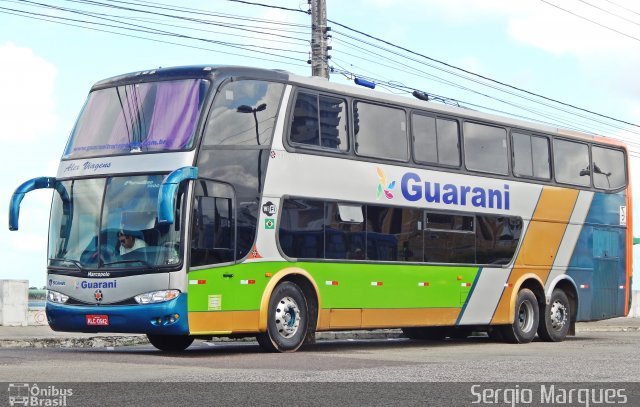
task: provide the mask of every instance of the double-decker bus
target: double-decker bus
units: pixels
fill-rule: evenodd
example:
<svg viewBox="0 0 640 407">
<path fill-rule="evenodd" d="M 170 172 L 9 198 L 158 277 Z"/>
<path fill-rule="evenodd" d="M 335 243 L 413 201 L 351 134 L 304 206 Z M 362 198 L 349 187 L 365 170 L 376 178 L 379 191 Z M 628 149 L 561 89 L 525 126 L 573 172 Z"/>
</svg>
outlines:
<svg viewBox="0 0 640 407">
<path fill-rule="evenodd" d="M 68 141 L 56 176 L 28 180 L 15 191 L 10 205 L 10 230 L 18 229 L 19 204 L 26 193 L 37 188 L 54 188 L 49 230 L 46 311 L 50 326 L 57 331 L 144 333 L 159 350 L 185 350 L 195 338 L 218 336 L 255 336 L 264 350 L 287 352 L 314 340 L 316 331 L 387 328 L 400 328 L 412 340 L 463 337 L 474 331 L 487 331 L 495 340 L 527 344 L 537 335 L 544 341 L 561 341 L 575 332 L 575 323 L 627 315 L 631 285 L 631 199 L 626 148 L 618 141 L 339 84 L 280 71 L 239 67 L 198 66 L 141 71 L 100 81 L 93 86 Z"/>
</svg>

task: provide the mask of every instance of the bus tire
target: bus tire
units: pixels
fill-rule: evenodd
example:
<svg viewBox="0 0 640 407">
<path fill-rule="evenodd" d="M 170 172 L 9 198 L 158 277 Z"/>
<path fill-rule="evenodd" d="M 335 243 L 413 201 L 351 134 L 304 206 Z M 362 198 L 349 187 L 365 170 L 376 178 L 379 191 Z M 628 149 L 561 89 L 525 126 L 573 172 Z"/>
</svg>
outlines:
<svg viewBox="0 0 640 407">
<path fill-rule="evenodd" d="M 406 328 L 402 328 L 402 331 L 405 337 L 414 340 L 443 340 L 447 335 L 447 328 L 443 327 L 408 327 Z"/>
<path fill-rule="evenodd" d="M 259 333 L 256 338 L 262 349 L 268 352 L 294 352 L 303 344 L 306 336 L 308 323 L 308 312 L 307 303 L 304 294 L 298 285 L 288 280 L 277 285 L 271 295 L 269 302 L 267 316 L 267 331 L 263 333 Z"/>
<path fill-rule="evenodd" d="M 539 321 L 539 307 L 537 299 L 535 295 L 531 290 L 524 288 L 518 292 L 516 300 L 514 322 L 510 325 L 504 326 L 502 333 L 504 340 L 509 343 L 530 343 L 534 338 L 538 329 Z"/>
<path fill-rule="evenodd" d="M 541 320 L 538 329 L 538 335 L 543 341 L 552 342 L 561 342 L 566 338 L 571 324 L 571 309 L 569 299 L 563 290 L 558 289 L 553 290 L 549 304 L 542 306 L 540 311 L 541 315 Z"/>
<path fill-rule="evenodd" d="M 193 343 L 194 339 L 193 337 L 186 335 L 165 335 L 147 334 L 147 338 L 152 345 L 159 350 L 163 351 L 172 352 L 176 352 L 183 351 L 189 347 Z"/>
</svg>

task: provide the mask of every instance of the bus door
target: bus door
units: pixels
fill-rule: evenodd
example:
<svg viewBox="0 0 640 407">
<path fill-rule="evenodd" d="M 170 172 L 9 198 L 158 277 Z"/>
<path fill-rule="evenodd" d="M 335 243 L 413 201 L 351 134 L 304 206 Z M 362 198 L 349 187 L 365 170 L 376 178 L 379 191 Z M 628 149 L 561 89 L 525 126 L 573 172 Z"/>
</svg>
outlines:
<svg viewBox="0 0 640 407">
<path fill-rule="evenodd" d="M 591 306 L 591 316 L 596 319 L 609 318 L 619 314 L 616 312 L 618 303 L 618 295 L 623 293 L 619 288 L 619 272 L 620 268 L 619 241 L 619 235 L 618 230 L 607 228 L 593 228 L 593 247 L 594 263 L 592 284 L 593 290 L 593 294 Z"/>
<path fill-rule="evenodd" d="M 236 261 L 236 242 L 235 207 L 234 189 L 228 184 L 201 179 L 195 181 L 194 197 L 191 223 L 190 252 L 190 267 L 200 267 L 224 263 L 230 263 Z"/>
</svg>

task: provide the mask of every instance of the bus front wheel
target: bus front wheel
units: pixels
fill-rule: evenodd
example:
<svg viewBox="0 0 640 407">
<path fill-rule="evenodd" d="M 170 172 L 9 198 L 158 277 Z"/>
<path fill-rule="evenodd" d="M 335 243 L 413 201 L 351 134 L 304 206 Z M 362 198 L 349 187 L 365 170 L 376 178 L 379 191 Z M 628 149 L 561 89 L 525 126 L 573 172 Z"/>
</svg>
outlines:
<svg viewBox="0 0 640 407">
<path fill-rule="evenodd" d="M 259 333 L 256 338 L 262 349 L 269 352 L 295 352 L 303 343 L 307 332 L 308 318 L 308 313 L 307 302 L 303 293 L 299 286 L 293 282 L 285 281 L 276 286 L 270 298 L 268 307 L 267 318 L 267 331 L 263 333 Z"/>
<path fill-rule="evenodd" d="M 186 335 L 182 336 L 178 335 L 165 335 L 147 334 L 150 343 L 156 348 L 163 351 L 172 352 L 182 351 L 189 347 L 193 342 L 195 338 Z"/>
<path fill-rule="evenodd" d="M 505 341 L 511 343 L 530 343 L 534 338 L 539 325 L 539 307 L 537 299 L 535 295 L 531 290 L 524 288 L 518 292 L 516 300 L 514 322 L 510 325 L 503 326 L 502 335 Z"/>
<path fill-rule="evenodd" d="M 569 299 L 563 290 L 555 289 L 552 293 L 550 302 L 541 308 L 541 320 L 538 329 L 538 335 L 542 340 L 550 342 L 562 342 L 566 337 L 570 328 L 571 318 L 571 311 Z"/>
</svg>

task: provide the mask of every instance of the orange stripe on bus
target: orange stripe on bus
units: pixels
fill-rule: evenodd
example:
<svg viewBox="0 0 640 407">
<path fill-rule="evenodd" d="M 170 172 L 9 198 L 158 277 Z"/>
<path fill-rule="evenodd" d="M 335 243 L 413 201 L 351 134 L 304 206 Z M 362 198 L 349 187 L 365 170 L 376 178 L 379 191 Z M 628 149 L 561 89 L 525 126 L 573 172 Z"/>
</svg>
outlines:
<svg viewBox="0 0 640 407">
<path fill-rule="evenodd" d="M 630 312 L 629 307 L 631 287 L 631 280 L 633 272 L 633 239 L 632 198 L 632 188 L 631 181 L 629 178 L 626 192 L 627 193 L 626 210 L 627 221 L 626 248 L 627 246 L 626 255 L 626 281 L 624 313 L 625 317 Z"/>
<path fill-rule="evenodd" d="M 544 187 L 539 199 L 511 273 L 502 294 L 492 320 L 492 324 L 504 324 L 513 322 L 516 294 L 523 277 L 528 274 L 536 277 L 541 283 L 545 284 L 556 256 L 577 199 L 579 191 L 570 189 L 551 187 Z"/>
</svg>

